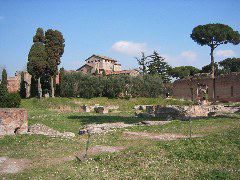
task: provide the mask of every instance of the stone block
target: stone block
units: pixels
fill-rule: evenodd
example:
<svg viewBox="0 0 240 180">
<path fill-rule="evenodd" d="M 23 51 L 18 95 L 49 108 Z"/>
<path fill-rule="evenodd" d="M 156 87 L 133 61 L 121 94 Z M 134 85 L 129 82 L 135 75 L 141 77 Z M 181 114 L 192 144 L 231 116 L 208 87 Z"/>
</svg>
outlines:
<svg viewBox="0 0 240 180">
<path fill-rule="evenodd" d="M 96 111 L 96 113 L 102 114 L 106 114 L 110 111 L 109 110 L 108 108 L 103 106 L 100 106 L 95 109 Z"/>
<path fill-rule="evenodd" d="M 93 106 L 89 106 L 83 105 L 85 106 L 82 106 L 83 111 L 86 112 L 92 112 L 93 111 L 95 107 Z"/>
<path fill-rule="evenodd" d="M 28 114 L 26 110 L 21 108 L 0 108 L 0 136 L 7 135 L 23 134 L 27 133 L 28 129 Z"/>
</svg>

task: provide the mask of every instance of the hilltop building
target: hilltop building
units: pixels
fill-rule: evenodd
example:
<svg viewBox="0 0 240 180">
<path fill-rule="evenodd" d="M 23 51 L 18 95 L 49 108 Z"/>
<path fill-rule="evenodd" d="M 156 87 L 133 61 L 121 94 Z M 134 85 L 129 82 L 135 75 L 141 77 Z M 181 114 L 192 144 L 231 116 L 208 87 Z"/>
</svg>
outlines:
<svg viewBox="0 0 240 180">
<path fill-rule="evenodd" d="M 83 66 L 76 70 L 76 71 L 80 71 L 85 74 L 89 73 L 94 75 L 97 69 L 98 74 L 103 74 L 104 70 L 106 74 L 106 75 L 115 74 L 126 74 L 134 76 L 138 75 L 140 73 L 136 70 L 121 70 L 121 64 L 118 63 L 117 60 L 105 56 L 99 55 L 95 55 L 95 54 L 85 60 L 86 63 Z"/>
</svg>

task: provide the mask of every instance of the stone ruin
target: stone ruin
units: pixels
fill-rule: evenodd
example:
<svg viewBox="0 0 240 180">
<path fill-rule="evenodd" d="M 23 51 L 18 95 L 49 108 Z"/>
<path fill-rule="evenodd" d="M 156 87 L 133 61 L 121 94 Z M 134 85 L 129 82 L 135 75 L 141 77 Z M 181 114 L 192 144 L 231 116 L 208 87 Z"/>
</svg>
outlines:
<svg viewBox="0 0 240 180">
<path fill-rule="evenodd" d="M 70 138 L 75 137 L 75 134 L 71 132 L 65 132 L 61 133 L 45 125 L 41 124 L 35 124 L 31 126 L 28 126 L 28 114 L 26 110 L 22 108 L 0 108 L 0 137 L 6 135 L 28 134 L 30 135 L 33 134 L 39 134 L 48 136 L 53 137 Z"/>
<path fill-rule="evenodd" d="M 119 106 L 112 105 L 106 106 L 101 106 L 97 104 L 93 105 L 95 106 L 89 106 L 85 105 L 80 108 L 82 108 L 84 112 L 92 112 L 96 111 L 94 112 L 101 114 L 105 114 L 109 113 L 110 110 L 115 110 L 119 109 Z"/>
<path fill-rule="evenodd" d="M 0 136 L 9 135 L 19 134 L 23 134 L 27 133 L 28 129 L 28 114 L 26 110 L 21 108 L 0 108 Z"/>
<path fill-rule="evenodd" d="M 212 116 L 224 115 L 230 113 L 238 112 L 240 109 L 240 107 L 233 107 L 221 105 L 202 105 L 182 106 L 173 105 L 165 106 L 156 105 L 152 105 L 150 106 L 146 106 L 146 113 L 142 112 L 136 112 L 137 114 L 136 113 L 137 116 L 154 117 L 166 118 L 167 120 L 176 119 L 186 120 L 191 118 L 198 118 Z"/>
<path fill-rule="evenodd" d="M 51 137 L 69 138 L 71 138 L 75 137 L 75 134 L 71 132 L 64 132 L 62 133 L 47 126 L 43 124 L 36 124 L 29 126 L 28 132 L 29 130 L 28 134 L 32 135 L 33 134 L 43 135 Z"/>
</svg>

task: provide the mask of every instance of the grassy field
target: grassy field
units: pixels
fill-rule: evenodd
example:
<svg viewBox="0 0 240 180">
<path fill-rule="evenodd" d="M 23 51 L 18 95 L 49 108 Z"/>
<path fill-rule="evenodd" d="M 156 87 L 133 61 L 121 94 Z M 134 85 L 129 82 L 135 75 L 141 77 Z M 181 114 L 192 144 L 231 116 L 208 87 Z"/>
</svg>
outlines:
<svg viewBox="0 0 240 180">
<path fill-rule="evenodd" d="M 104 134 L 91 136 L 91 147 L 98 145 L 107 146 L 122 146 L 127 148 L 122 151 L 114 153 L 103 153 L 92 156 L 86 162 L 81 162 L 74 160 L 57 164 L 52 163 L 53 159 L 59 159 L 70 156 L 76 152 L 83 150 L 85 146 L 87 137 L 86 135 L 77 135 L 78 131 L 86 124 L 95 123 L 118 122 L 122 122 L 130 124 L 149 119 L 140 118 L 134 117 L 133 105 L 148 104 L 160 104 L 165 105 L 169 104 L 184 105 L 191 104 L 191 102 L 170 99 L 166 100 L 158 98 L 138 98 L 129 100 L 100 98 L 86 99 L 77 99 L 55 98 L 53 99 L 33 99 L 23 100 L 21 106 L 27 109 L 29 113 L 29 124 L 42 123 L 61 132 L 68 131 L 75 133 L 76 137 L 71 139 L 53 138 L 40 135 L 30 135 L 6 136 L 0 140 L 0 157 L 5 156 L 13 158 L 26 158 L 31 160 L 31 168 L 17 174 L 5 174 L 0 177 L 8 179 L 238 179 L 240 176 L 240 114 L 236 113 L 230 117 L 219 117 L 197 120 L 193 120 L 193 134 L 205 135 L 200 138 L 169 141 L 157 141 L 146 139 L 126 139 L 123 135 L 124 131 L 144 132 L 157 133 L 176 133 L 188 135 L 189 129 L 189 122 L 183 121 L 175 120 L 168 124 L 161 126 L 137 126 L 118 130 Z M 91 105 L 97 104 L 104 105 L 120 105 L 119 110 L 105 115 L 101 115 L 94 113 L 88 113 L 76 112 L 79 106 L 84 104 Z M 58 111 L 62 107 L 70 110 L 67 112 L 62 112 Z"/>
</svg>

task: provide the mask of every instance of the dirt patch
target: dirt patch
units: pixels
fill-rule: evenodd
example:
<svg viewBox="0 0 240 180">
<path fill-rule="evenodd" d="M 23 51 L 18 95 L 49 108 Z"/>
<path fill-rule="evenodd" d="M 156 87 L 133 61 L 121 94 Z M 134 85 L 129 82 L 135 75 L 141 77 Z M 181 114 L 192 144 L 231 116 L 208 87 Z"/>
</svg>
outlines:
<svg viewBox="0 0 240 180">
<path fill-rule="evenodd" d="M 171 140 L 184 139 L 189 138 L 189 136 L 181 134 L 164 133 L 162 134 L 151 133 L 141 132 L 124 132 L 123 134 L 125 138 L 130 139 L 140 139 L 138 138 L 142 139 L 143 138 L 155 140 L 163 140 L 161 141 L 167 140 L 165 141 Z M 193 138 L 198 137 L 202 137 L 202 135 L 192 135 Z"/>
<path fill-rule="evenodd" d="M 140 125 L 154 126 L 164 125 L 169 123 L 172 121 L 143 121 L 138 124 Z"/>
<path fill-rule="evenodd" d="M 16 173 L 20 172 L 29 167 L 29 166 L 31 162 L 30 160 L 26 159 L 16 159 L 4 157 L 0 157 L 0 173 L 3 174 Z"/>
<path fill-rule="evenodd" d="M 112 153 L 121 151 L 121 150 L 125 149 L 125 147 L 121 147 L 107 146 L 95 146 L 89 149 L 89 151 L 90 154 L 98 154 L 104 152 Z"/>
<path fill-rule="evenodd" d="M 105 152 L 106 153 L 111 153 L 118 152 L 125 149 L 127 147 L 122 147 L 106 146 L 95 146 L 91 148 L 88 151 L 88 155 L 95 155 L 100 154 Z M 86 160 L 85 155 L 85 151 L 82 151 L 77 153 L 76 152 L 75 156 L 78 160 L 83 161 L 85 161 Z"/>
<path fill-rule="evenodd" d="M 45 135 L 51 137 L 55 137 L 70 138 L 75 137 L 75 134 L 71 132 L 66 132 L 62 133 L 51 128 L 43 124 L 35 124 L 31 126 L 29 126 L 29 134 L 36 134 Z"/>
</svg>

